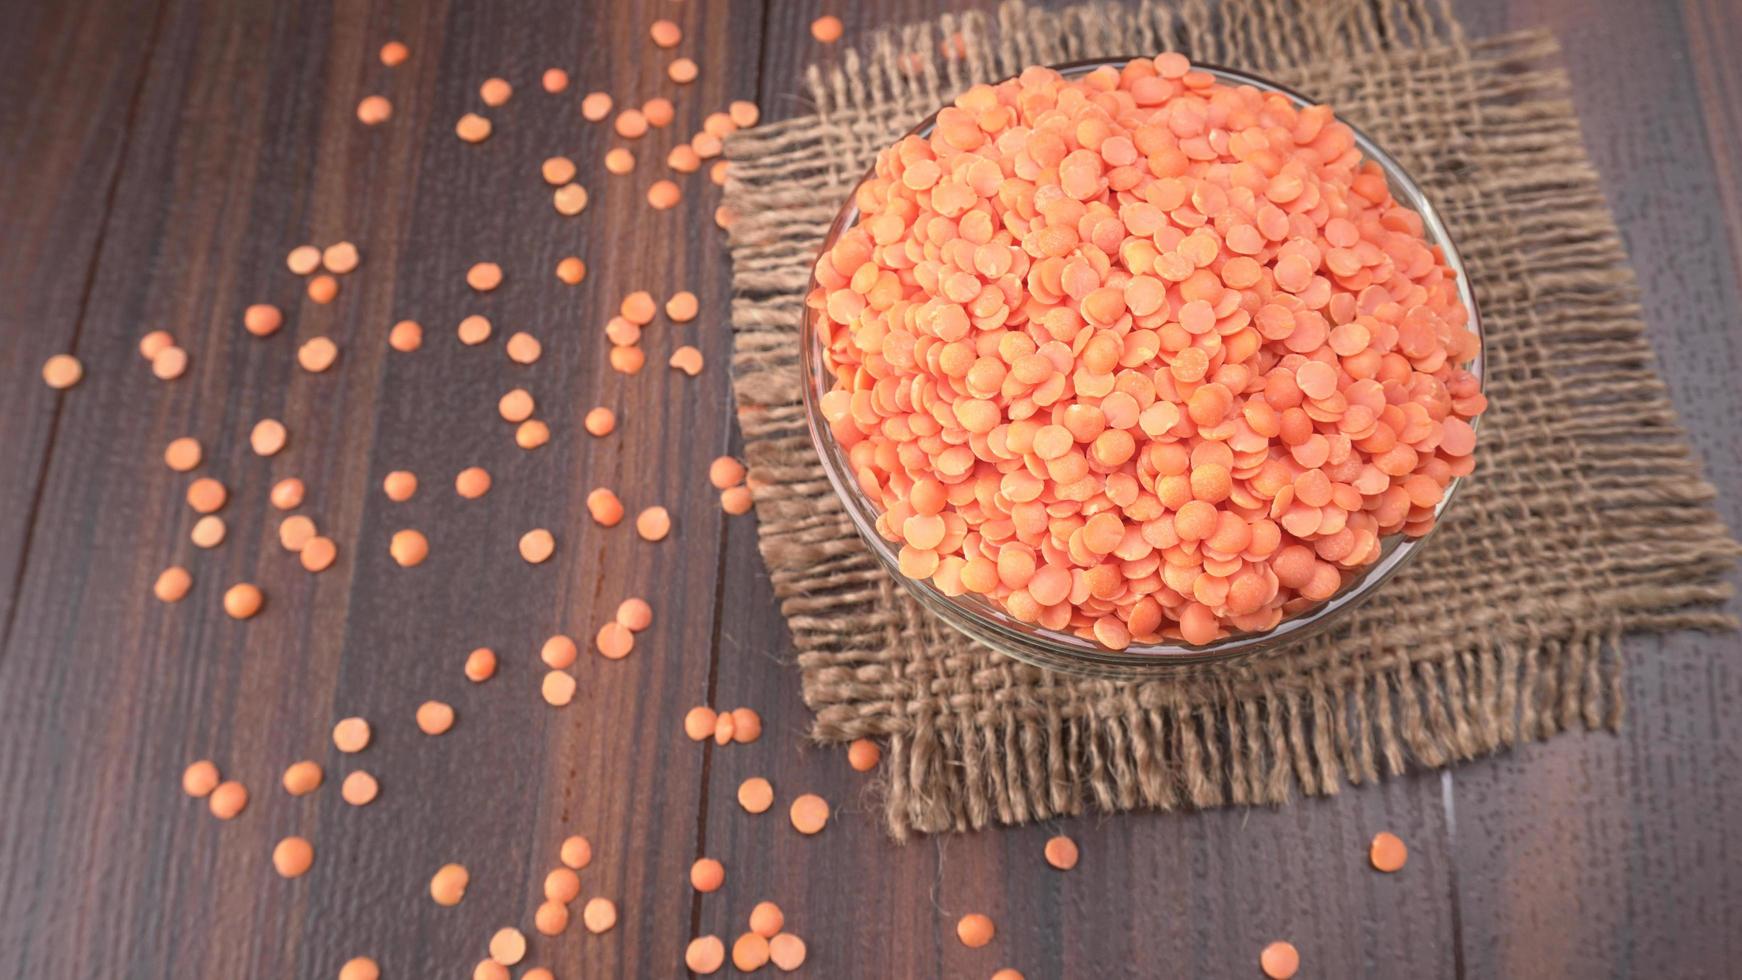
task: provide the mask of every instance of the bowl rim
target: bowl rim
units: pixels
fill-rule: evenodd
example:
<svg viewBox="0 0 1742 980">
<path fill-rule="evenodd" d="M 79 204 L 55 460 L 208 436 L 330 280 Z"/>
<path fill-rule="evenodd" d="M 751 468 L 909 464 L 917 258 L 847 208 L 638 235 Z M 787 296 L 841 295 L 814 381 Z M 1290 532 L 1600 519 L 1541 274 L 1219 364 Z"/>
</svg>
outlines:
<svg viewBox="0 0 1742 980">
<path fill-rule="evenodd" d="M 1020 621 L 977 594 L 949 597 L 928 580 L 915 580 L 901 573 L 893 547 L 874 530 L 879 515 L 852 479 L 845 453 L 822 418 L 819 402 L 823 383 L 833 383 L 815 325 L 818 313 L 806 304 L 799 333 L 804 380 L 801 389 L 807 430 L 830 484 L 862 540 L 886 571 L 924 606 L 935 611 L 954 628 L 993 650 L 1047 669 L 1101 676 L 1129 676 L 1163 672 L 1170 668 L 1233 660 L 1316 635 L 1362 602 L 1417 554 L 1438 529 L 1464 478 L 1453 476 L 1435 510 L 1435 524 L 1426 534 L 1412 538 L 1399 531 L 1384 538 L 1380 558 L 1346 580 L 1336 594 L 1264 631 L 1231 633 L 1202 646 L 1179 641 L 1132 645 L 1118 652 L 1074 634 Z M 1412 175 L 1363 130 L 1338 116 L 1350 129 L 1357 147 L 1383 170 L 1394 197 L 1420 215 L 1429 244 L 1440 246 L 1446 266 L 1456 274 L 1456 285 L 1479 343 L 1477 354 L 1464 366 L 1485 392 L 1486 336 L 1463 257 L 1435 207 Z M 1212 74 L 1221 82 L 1281 94 L 1303 108 L 1322 104 L 1289 87 L 1251 73 L 1214 64 L 1193 62 L 1191 68 Z M 857 190 L 875 174 L 875 161 L 848 194 L 815 254 L 820 257 L 858 217 Z M 1080 60 L 1047 66 L 1067 78 L 1081 77 L 1106 66 L 1121 68 L 1143 55 Z M 925 134 L 934 126 L 939 108 L 896 139 Z M 813 258 L 805 296 L 817 288 Z M 1480 416 L 1469 422 L 1479 430 Z"/>
</svg>

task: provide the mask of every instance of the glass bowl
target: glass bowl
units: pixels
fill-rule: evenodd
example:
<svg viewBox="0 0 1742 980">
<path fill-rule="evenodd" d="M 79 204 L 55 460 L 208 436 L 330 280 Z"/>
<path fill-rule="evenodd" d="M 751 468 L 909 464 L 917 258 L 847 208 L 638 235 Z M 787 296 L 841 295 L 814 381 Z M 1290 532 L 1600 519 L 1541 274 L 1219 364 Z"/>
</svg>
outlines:
<svg viewBox="0 0 1742 980">
<path fill-rule="evenodd" d="M 983 646 L 1042 668 L 1079 675 L 1123 679 L 1177 675 L 1182 669 L 1208 667 L 1305 639 L 1328 628 L 1369 596 L 1417 554 L 1430 534 L 1412 539 L 1399 531 L 1383 540 L 1379 560 L 1345 579 L 1342 589 L 1329 599 L 1287 617 L 1269 631 L 1234 633 L 1200 646 L 1180 641 L 1132 645 L 1118 652 L 1073 634 L 1023 622 L 973 592 L 951 598 L 927 580 L 914 580 L 900 573 L 896 549 L 875 530 L 879 512 L 857 486 L 845 451 L 838 443 L 820 409 L 821 398 L 835 383 L 825 363 L 825 347 L 815 323 L 819 312 L 807 307 L 800 334 L 805 376 L 803 395 L 809 433 L 832 486 L 862 539 L 886 570 L 929 612 Z M 1395 160 L 1359 129 L 1350 125 L 1357 147 L 1382 168 L 1395 199 L 1419 213 L 1427 242 L 1442 249 L 1447 266 L 1455 273 L 1460 296 L 1469 313 L 1469 329 L 1482 339 L 1480 318 L 1463 262 L 1440 217 L 1417 184 Z M 1193 67 L 1211 74 L 1224 84 L 1249 86 L 1283 95 L 1302 108 L 1316 104 L 1294 90 L 1247 73 L 1194 62 Z M 818 256 L 832 248 L 841 234 L 857 221 L 856 186 L 830 227 Z M 1081 77 L 1103 66 L 1123 67 L 1132 57 L 1075 62 L 1052 67 L 1066 78 Z M 1436 530 L 1455 495 L 1461 478 L 1453 477 L 1436 509 Z M 935 113 L 910 130 L 908 135 L 928 135 L 935 124 Z M 1481 384 L 1484 358 L 1481 352 L 1465 367 Z M 813 273 L 808 292 L 818 287 Z"/>
</svg>

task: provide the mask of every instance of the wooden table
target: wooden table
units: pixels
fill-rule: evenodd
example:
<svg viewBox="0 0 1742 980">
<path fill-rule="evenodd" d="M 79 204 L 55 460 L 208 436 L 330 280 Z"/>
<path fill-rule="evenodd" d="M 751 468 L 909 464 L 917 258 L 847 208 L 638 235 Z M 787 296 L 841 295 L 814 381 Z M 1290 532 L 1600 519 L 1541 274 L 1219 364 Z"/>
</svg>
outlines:
<svg viewBox="0 0 1742 980">
<path fill-rule="evenodd" d="M 633 177 L 602 173 L 606 131 L 577 119 L 578 93 L 669 90 L 646 33 L 656 16 L 675 18 L 704 74 L 678 98 L 678 133 L 733 98 L 756 98 L 768 119 L 802 113 L 801 66 L 830 54 L 807 36 L 818 0 L 323 4 L 172 0 L 8 2 L 0 42 L 0 329 L 0 625 L 0 974 L 10 977 L 332 977 L 349 956 L 374 955 L 388 977 L 467 976 L 498 925 L 528 926 L 561 837 L 585 832 L 596 849 L 583 894 L 615 897 L 623 913 L 614 933 L 533 937 L 531 958 L 563 976 L 672 976 L 693 934 L 738 935 L 754 902 L 774 899 L 809 946 L 811 976 L 985 976 L 1005 964 L 1041 976 L 1254 976 L 1261 945 L 1291 938 L 1313 976 L 1734 976 L 1742 948 L 1742 670 L 1736 635 L 1633 638 L 1627 724 L 1619 734 L 1569 735 L 1492 759 L 1280 808 L 1085 820 L 896 845 L 884 838 L 870 780 L 802 738 L 808 719 L 748 518 L 725 518 L 701 473 L 733 445 L 727 381 L 729 265 L 711 216 L 719 190 L 694 179 L 680 208 L 656 214 L 641 199 L 671 135 L 650 138 Z M 1455 8 L 1472 35 L 1546 24 L 1564 43 L 1588 140 L 1635 262 L 1665 376 L 1731 526 L 1742 526 L 1742 294 L 1742 16 L 1722 0 L 1458 0 Z M 554 631 L 591 635 L 628 594 L 651 598 L 657 619 L 627 661 L 582 656 L 576 704 L 554 711 L 538 698 L 538 644 Z M 649 331 L 650 368 L 632 379 L 609 370 L 599 329 L 625 290 L 684 287 L 704 297 L 698 324 Z M 206 444 L 206 472 L 232 487 L 223 547 L 196 554 L 182 477 L 163 467 L 163 445 L 188 433 Z M 312 577 L 278 546 L 266 489 L 285 474 L 307 481 L 306 511 L 342 547 L 336 567 Z M 283 261 L 290 246 L 345 238 L 365 253 L 331 307 L 308 303 Z M 808 789 L 835 803 L 836 819 L 818 839 L 798 839 L 780 812 L 749 818 L 734 789 L 749 775 L 770 775 L 783 802 Z M 582 500 L 599 485 L 674 512 L 677 531 L 658 546 L 591 525 Z M 683 737 L 681 713 L 696 703 L 756 707 L 767 726 L 756 745 L 702 748 Z M 183 765 L 208 755 L 252 790 L 247 812 L 220 823 L 178 788 Z M 454 341 L 454 323 L 469 311 L 541 337 L 546 356 L 530 368 Z M 579 219 L 554 215 L 536 165 L 559 151 L 578 158 L 594 202 Z M 518 86 L 488 143 L 462 145 L 451 129 L 492 73 Z M 534 453 L 517 449 L 494 401 L 524 383 L 556 437 Z M 186 377 L 158 382 L 134 348 L 141 334 L 161 326 L 192 351 Z M 852 38 L 931 8 L 922 0 L 832 3 Z M 268 862 L 274 841 L 295 832 L 315 842 L 314 871 L 284 882 Z M 1409 868 L 1383 877 L 1364 865 L 1367 838 L 1384 828 L 1409 841 Z M 464 904 L 440 909 L 425 896 L 429 875 L 450 860 L 472 869 Z M 265 613 L 240 624 L 218 612 L 223 588 L 243 579 L 265 588 Z M 373 720 L 376 743 L 356 758 L 332 751 L 330 725 L 350 713 Z M 36 380 L 43 359 L 66 349 L 84 361 L 86 381 L 61 395 Z M 299 800 L 276 786 L 284 766 L 304 757 L 327 766 L 327 787 Z M 195 590 L 176 607 L 149 599 L 154 576 L 173 560 L 195 569 Z M 340 339 L 338 367 L 316 376 L 295 367 L 295 346 L 317 334 Z M 240 330 L 241 308 L 263 300 L 286 308 L 287 328 L 263 341 Z M 1062 828 L 1082 844 L 1082 866 L 1065 876 L 1042 864 L 1041 842 Z M 263 416 L 285 421 L 291 444 L 273 460 L 248 452 L 247 431 Z M 458 727 L 435 739 L 413 727 L 414 708 L 431 697 L 457 705 Z M 360 767 L 380 777 L 381 799 L 361 810 L 340 801 L 338 778 Z M 398 569 L 385 545 L 404 526 L 430 535 L 429 562 Z M 967 911 L 989 912 L 999 929 L 990 948 L 966 950 L 952 928 Z M 514 542 L 535 525 L 556 531 L 557 560 L 529 567 Z M 503 655 L 497 678 L 473 687 L 460 674 L 466 651 L 483 644 Z M 496 486 L 482 501 L 457 499 L 452 476 L 471 463 L 490 467 Z M 724 891 L 694 895 L 686 871 L 700 854 L 726 862 Z M 427 327 L 421 353 L 389 352 L 387 326 L 409 316 Z M 394 100 L 393 121 L 369 130 L 353 118 L 358 98 L 377 91 Z M 509 270 L 503 289 L 475 297 L 462 273 L 485 258 Z M 597 403 L 616 407 L 623 421 L 608 440 L 581 434 L 581 416 Z M 709 367 L 692 381 L 662 363 L 685 340 L 704 350 Z M 418 496 L 396 505 L 379 488 L 393 468 L 419 474 Z M 562 287 L 549 270 L 572 251 L 591 268 L 583 286 Z M 574 89 L 557 99 L 536 84 L 547 65 L 569 67 Z M 408 42 L 412 60 L 387 71 L 374 55 L 389 37 Z"/>
</svg>

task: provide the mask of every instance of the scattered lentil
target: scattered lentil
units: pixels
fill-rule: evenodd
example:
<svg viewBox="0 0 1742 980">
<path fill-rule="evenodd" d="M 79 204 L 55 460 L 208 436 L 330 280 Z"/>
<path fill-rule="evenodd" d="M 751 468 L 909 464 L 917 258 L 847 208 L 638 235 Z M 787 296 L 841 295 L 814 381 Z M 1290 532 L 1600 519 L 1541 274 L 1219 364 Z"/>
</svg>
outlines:
<svg viewBox="0 0 1742 980">
<path fill-rule="evenodd" d="M 215 515 L 205 515 L 196 522 L 190 533 L 190 539 L 198 548 L 209 549 L 218 546 L 224 539 L 227 529 L 223 519 Z"/>
<path fill-rule="evenodd" d="M 348 241 L 341 241 L 326 247 L 322 253 L 322 265 L 329 272 L 341 275 L 354 271 L 360 262 L 360 253 L 356 246 Z"/>
<path fill-rule="evenodd" d="M 758 713 L 746 707 L 739 707 L 730 712 L 733 722 L 732 740 L 741 744 L 749 744 L 758 740 L 762 731 L 762 722 Z"/>
<path fill-rule="evenodd" d="M 709 481 L 716 489 L 725 490 L 742 483 L 745 477 L 745 468 L 741 462 L 731 456 L 721 456 L 712 461 L 709 468 Z"/>
<path fill-rule="evenodd" d="M 1043 851 L 1046 862 L 1055 869 L 1067 871 L 1076 867 L 1079 859 L 1079 850 L 1077 844 L 1069 836 L 1058 835 L 1049 839 L 1044 846 Z"/>
<path fill-rule="evenodd" d="M 569 256 L 560 260 L 555 269 L 555 273 L 558 279 L 568 285 L 577 285 L 585 279 L 587 269 L 585 264 L 579 257 Z"/>
<path fill-rule="evenodd" d="M 773 804 L 773 789 L 768 780 L 762 777 L 752 777 L 741 782 L 737 795 L 739 803 L 744 810 L 753 814 L 765 813 Z"/>
<path fill-rule="evenodd" d="M 166 447 L 164 453 L 164 461 L 171 470 L 178 472 L 187 472 L 197 467 L 201 462 L 203 455 L 201 444 L 194 437 L 180 437 L 171 441 Z"/>
<path fill-rule="evenodd" d="M 311 373 L 322 373 L 332 366 L 338 355 L 337 345 L 328 337 L 316 337 L 310 339 L 300 347 L 297 355 L 299 364 L 303 369 Z"/>
<path fill-rule="evenodd" d="M 303 550 L 309 540 L 316 536 L 318 530 L 313 520 L 305 515 L 296 514 L 284 518 L 279 525 L 279 537 L 281 545 L 285 550 L 295 553 Z"/>
<path fill-rule="evenodd" d="M 588 193 L 584 187 L 576 183 L 569 183 L 557 189 L 553 195 L 553 203 L 556 210 L 566 216 L 574 216 L 585 210 L 589 199 Z"/>
<path fill-rule="evenodd" d="M 723 865 L 718 860 L 704 857 L 695 861 L 690 870 L 690 882 L 696 891 L 707 894 L 716 891 L 724 884 L 725 872 Z"/>
<path fill-rule="evenodd" d="M 670 180 L 662 179 L 653 183 L 649 188 L 646 195 L 649 204 L 657 210 L 668 210 L 680 203 L 682 196 L 681 190 L 676 183 Z"/>
<path fill-rule="evenodd" d="M 343 964 L 340 970 L 338 980 L 379 980 L 379 967 L 373 959 L 366 957 L 355 957 Z"/>
<path fill-rule="evenodd" d="M 395 351 L 406 353 L 415 351 L 422 346 L 423 330 L 420 324 L 411 320 L 400 320 L 391 328 L 388 339 L 389 346 Z"/>
<path fill-rule="evenodd" d="M 187 767 L 182 776 L 182 788 L 187 795 L 194 798 L 204 798 L 211 794 L 221 781 L 219 771 L 214 763 L 209 760 L 198 760 Z"/>
<path fill-rule="evenodd" d="M 356 116 L 363 125 L 374 126 L 383 123 L 390 119 L 393 111 L 392 103 L 382 95 L 369 95 L 360 100 L 356 109 Z"/>
<path fill-rule="evenodd" d="M 713 734 L 718 716 L 715 710 L 706 706 L 697 706 L 687 712 L 684 719 L 684 729 L 687 736 L 693 741 L 705 741 Z"/>
<path fill-rule="evenodd" d="M 481 683 L 493 677 L 497 667 L 497 657 L 492 649 L 480 646 L 469 653 L 464 665 L 465 676 L 474 683 Z"/>
<path fill-rule="evenodd" d="M 497 263 L 489 262 L 479 262 L 470 267 L 466 274 L 466 283 L 474 290 L 480 292 L 488 292 L 497 288 L 501 283 L 503 276 L 501 268 Z"/>
<path fill-rule="evenodd" d="M 341 796 L 347 804 L 359 807 L 367 805 L 377 797 L 379 789 L 378 781 L 369 772 L 358 770 L 347 775 L 341 784 Z"/>
<path fill-rule="evenodd" d="M 395 470 L 388 473 L 383 481 L 383 491 L 389 500 L 395 502 L 403 502 L 409 500 L 416 493 L 418 482 L 414 472 L 403 470 Z"/>
<path fill-rule="evenodd" d="M 255 423 L 250 435 L 250 444 L 256 454 L 263 457 L 273 456 L 283 449 L 287 439 L 287 431 L 281 422 L 268 418 Z"/>
<path fill-rule="evenodd" d="M 209 811 L 219 820 L 228 820 L 233 818 L 245 809 L 248 801 L 247 790 L 239 781 L 226 780 L 214 787 L 208 797 Z"/>
<path fill-rule="evenodd" d="M 489 943 L 490 956 L 493 960 L 506 966 L 517 965 L 524 957 L 526 950 L 526 940 L 524 934 L 514 927 L 504 927 L 494 934 Z"/>
<path fill-rule="evenodd" d="M 464 499 L 475 499 L 487 493 L 491 486 L 492 480 L 488 472 L 483 467 L 473 466 L 464 469 L 456 475 L 455 484 L 456 493 Z"/>
<path fill-rule="evenodd" d="M 611 366 L 620 373 L 631 375 L 638 373 L 645 363 L 645 353 L 638 348 L 631 346 L 614 346 L 610 352 L 609 359 Z"/>
<path fill-rule="evenodd" d="M 560 935 L 568 926 L 570 914 L 566 905 L 561 902 L 548 900 L 539 906 L 535 913 L 534 925 L 538 932 L 547 936 Z"/>
<path fill-rule="evenodd" d="M 254 304 L 247 307 L 244 312 L 243 322 L 246 331 L 257 337 L 269 336 L 279 330 L 283 322 L 283 316 L 279 308 L 270 304 Z"/>
<path fill-rule="evenodd" d="M 733 946 L 732 957 L 734 967 L 743 972 L 753 972 L 766 965 L 769 959 L 769 948 L 767 939 L 752 932 L 746 932 L 738 937 Z"/>
<path fill-rule="evenodd" d="M 636 597 L 631 597 L 620 603 L 615 615 L 616 622 L 632 631 L 638 632 L 647 628 L 651 625 L 653 613 L 650 605 L 646 600 Z"/>
<path fill-rule="evenodd" d="M 403 63 L 408 58 L 410 53 L 408 47 L 400 41 L 395 40 L 384 43 L 379 53 L 379 59 L 384 66 L 395 67 Z"/>
<path fill-rule="evenodd" d="M 577 682 L 574 677 L 560 670 L 553 670 L 546 673 L 541 684 L 541 695 L 548 704 L 557 707 L 565 706 L 571 702 L 577 689 Z"/>
<path fill-rule="evenodd" d="M 548 425 L 540 420 L 533 419 L 522 423 L 517 428 L 515 438 L 516 444 L 521 448 L 527 450 L 536 449 L 548 443 L 550 436 Z"/>
<path fill-rule="evenodd" d="M 753 126 L 760 120 L 760 109 L 755 103 L 744 100 L 735 100 L 728 106 L 728 116 L 737 128 L 747 128 Z"/>
<path fill-rule="evenodd" d="M 749 917 L 749 925 L 751 931 L 766 938 L 771 939 L 781 931 L 784 926 L 784 914 L 778 905 L 770 901 L 762 901 L 753 907 Z"/>
<path fill-rule="evenodd" d="M 569 868 L 577 871 L 585 869 L 590 863 L 592 855 L 590 843 L 585 837 L 578 835 L 571 835 L 563 841 L 559 848 L 560 861 Z"/>
<path fill-rule="evenodd" d="M 577 173 L 576 165 L 570 158 L 562 156 L 553 156 L 545 160 L 541 166 L 541 175 L 546 182 L 553 186 L 560 186 L 571 182 Z"/>
<path fill-rule="evenodd" d="M 665 539 L 671 531 L 671 518 L 666 509 L 660 506 L 651 506 L 638 513 L 636 520 L 636 529 L 639 536 L 648 541 L 655 542 Z"/>
<path fill-rule="evenodd" d="M 152 357 L 152 370 L 154 375 L 161 380 L 173 380 L 180 377 L 185 372 L 188 362 L 188 355 L 184 349 L 174 345 L 160 348 Z"/>
<path fill-rule="evenodd" d="M 458 864 L 451 863 L 441 866 L 432 877 L 429 888 L 432 899 L 439 905 L 446 907 L 456 906 L 462 901 L 469 881 L 469 874 L 466 868 Z"/>
<path fill-rule="evenodd" d="M 682 371 L 687 375 L 691 377 L 698 375 L 703 368 L 704 364 L 703 356 L 699 350 L 693 346 L 685 345 L 674 350 L 668 362 L 671 367 Z"/>
<path fill-rule="evenodd" d="M 725 962 L 725 948 L 722 940 L 718 937 L 710 934 L 697 937 L 688 944 L 685 954 L 685 964 L 690 971 L 703 976 L 716 973 Z"/>
<path fill-rule="evenodd" d="M 1393 873 L 1402 869 L 1407 861 L 1408 852 L 1405 843 L 1397 836 L 1389 832 L 1380 832 L 1374 836 L 1370 845 L 1369 856 L 1371 864 L 1376 870 L 1387 873 Z"/>
<path fill-rule="evenodd" d="M 299 478 L 290 477 L 281 480 L 274 484 L 269 494 L 270 502 L 276 509 L 283 510 L 293 509 L 302 503 L 305 493 L 305 486 Z"/>
<path fill-rule="evenodd" d="M 263 595 L 257 586 L 247 583 L 238 583 L 227 590 L 223 598 L 223 607 L 226 613 L 234 619 L 241 620 L 250 618 L 257 614 L 263 603 Z"/>
<path fill-rule="evenodd" d="M 167 331 L 159 329 L 150 331 L 141 337 L 139 344 L 140 355 L 149 362 L 153 359 L 158 352 L 167 347 L 174 346 L 173 336 Z"/>
<path fill-rule="evenodd" d="M 814 20 L 809 28 L 814 39 L 821 43 L 832 44 L 841 38 L 844 28 L 840 19 L 832 15 L 825 15 Z"/>
<path fill-rule="evenodd" d="M 492 325 L 488 318 L 478 314 L 472 314 L 462 319 L 457 328 L 457 335 L 462 344 L 469 346 L 474 346 L 484 343 L 490 336 L 492 332 Z"/>
<path fill-rule="evenodd" d="M 555 550 L 555 539 L 551 532 L 542 528 L 535 528 L 522 535 L 519 541 L 519 551 L 524 560 L 532 564 L 540 564 L 549 559 Z"/>
<path fill-rule="evenodd" d="M 566 90 L 570 83 L 569 73 L 559 68 L 551 68 L 544 71 L 541 77 L 541 85 L 547 93 L 556 94 Z"/>
<path fill-rule="evenodd" d="M 610 114 L 613 104 L 612 98 L 608 93 L 600 92 L 592 92 L 583 97 L 581 104 L 582 117 L 589 121 L 598 122 L 604 119 Z"/>
<path fill-rule="evenodd" d="M 621 111 L 617 116 L 614 123 L 615 130 L 619 136 L 629 139 L 638 139 L 647 132 L 649 125 L 647 118 L 640 109 L 629 108 Z"/>
<path fill-rule="evenodd" d="M 443 734 L 451 729 L 455 720 L 455 712 L 451 705 L 437 701 L 425 701 L 416 711 L 416 722 L 420 730 L 426 735 L 435 736 Z"/>
<path fill-rule="evenodd" d="M 307 572 L 316 573 L 324 571 L 333 564 L 337 556 L 337 545 L 332 539 L 324 536 L 317 535 L 307 539 L 298 554 L 300 564 Z"/>
<path fill-rule="evenodd" d="M 551 670 L 563 670 L 573 665 L 578 657 L 578 646 L 572 638 L 563 634 L 556 634 L 547 639 L 540 649 L 540 658 Z"/>
<path fill-rule="evenodd" d="M 802 834 L 813 835 L 823 830 L 830 816 L 829 804 L 820 796 L 813 794 L 804 794 L 794 799 L 789 809 L 789 815 L 792 825 Z"/>
<path fill-rule="evenodd" d="M 312 864 L 314 856 L 312 845 L 304 838 L 293 836 L 282 839 L 275 847 L 272 858 L 275 869 L 280 876 L 287 879 L 299 877 L 308 871 Z"/>
<path fill-rule="evenodd" d="M 881 749 L 876 743 L 868 739 L 862 738 L 853 741 L 848 748 L 847 755 L 850 766 L 856 771 L 865 772 L 875 769 L 881 759 Z"/>
<path fill-rule="evenodd" d="M 541 343 L 532 335 L 526 332 L 516 332 L 509 337 L 506 343 L 506 353 L 511 360 L 522 365 L 529 365 L 536 362 L 540 358 L 542 351 Z"/>
<path fill-rule="evenodd" d="M 487 958 L 482 960 L 474 967 L 473 980 L 510 980 L 511 975 L 508 968 L 492 959 Z"/>
<path fill-rule="evenodd" d="M 582 916 L 584 924 L 589 931 L 599 935 L 613 928 L 617 920 L 617 907 L 611 900 L 596 896 L 585 904 Z"/>
<path fill-rule="evenodd" d="M 991 941 L 995 933 L 995 925 L 988 916 L 978 913 L 971 913 L 961 917 L 956 929 L 959 940 L 968 948 L 982 948 Z"/>
<path fill-rule="evenodd" d="M 699 69 L 695 61 L 686 57 L 681 57 L 672 61 L 667 68 L 668 77 L 677 84 L 688 84 L 694 81 L 699 75 Z"/>
<path fill-rule="evenodd" d="M 323 781 L 323 772 L 318 763 L 308 760 L 304 760 L 293 764 L 287 768 L 282 777 L 282 786 L 291 796 L 303 796 L 319 788 Z"/>
<path fill-rule="evenodd" d="M 422 533 L 413 529 L 403 529 L 395 533 L 391 538 L 389 551 L 394 560 L 403 567 L 414 567 L 422 563 L 428 556 L 428 541 Z"/>
<path fill-rule="evenodd" d="M 506 104 L 512 95 L 512 87 L 510 83 L 498 77 L 487 78 L 481 85 L 479 92 L 480 98 L 485 105 L 493 108 Z"/>
<path fill-rule="evenodd" d="M 590 514 L 597 524 L 608 527 L 614 526 L 620 522 L 624 515 L 624 509 L 620 501 L 610 489 L 598 488 L 589 493 L 585 501 Z"/>
<path fill-rule="evenodd" d="M 591 434 L 597 437 L 602 437 L 608 435 L 614 430 L 616 423 L 615 413 L 611 409 L 601 406 L 589 410 L 584 420 L 584 428 Z"/>
<path fill-rule="evenodd" d="M 371 739 L 371 728 L 365 719 L 353 716 L 345 718 L 335 724 L 332 735 L 335 747 L 342 753 L 351 754 L 363 751 L 368 745 Z"/>
<path fill-rule="evenodd" d="M 312 302 L 322 305 L 331 303 L 337 296 L 339 289 L 339 285 L 336 279 L 331 275 L 323 273 L 311 277 L 306 284 L 306 294 Z"/>
<path fill-rule="evenodd" d="M 1296 975 L 1299 967 L 1299 953 L 1293 945 L 1285 941 L 1276 941 L 1265 946 L 1260 955 L 1260 966 L 1265 975 L 1273 980 L 1289 980 Z"/>
<path fill-rule="evenodd" d="M 752 505 L 752 496 L 750 491 L 746 486 L 731 487 L 721 493 L 721 499 L 722 507 L 726 513 L 733 515 L 741 515 L 748 512 Z"/>
<path fill-rule="evenodd" d="M 649 125 L 656 128 L 664 128 L 672 122 L 675 116 L 675 109 L 671 101 L 660 96 L 647 100 L 642 107 L 642 112 Z"/>
<path fill-rule="evenodd" d="M 227 489 L 222 482 L 210 477 L 200 477 L 191 482 L 186 492 L 186 500 L 189 506 L 198 513 L 205 514 L 212 513 L 222 508 L 227 501 Z"/>
<path fill-rule="evenodd" d="M 662 48 L 673 48 L 681 41 L 682 33 L 678 25 L 670 20 L 661 19 L 653 22 L 650 29 L 651 38 L 656 45 Z"/>
<path fill-rule="evenodd" d="M 615 660 L 624 658 L 632 651 L 634 644 L 634 634 L 626 627 L 614 620 L 601 626 L 596 635 L 596 648 L 606 658 Z"/>
<path fill-rule="evenodd" d="M 309 275 L 320 267 L 322 254 L 321 250 L 312 245 L 301 245 L 295 247 L 288 253 L 286 261 L 289 269 L 295 274 L 301 276 Z"/>
<path fill-rule="evenodd" d="M 476 144 L 482 142 L 491 135 L 492 127 L 490 120 L 475 113 L 466 113 L 457 122 L 455 128 L 456 135 L 463 141 Z"/>
<path fill-rule="evenodd" d="M 769 949 L 770 959 L 776 967 L 785 972 L 791 972 L 801 968 L 806 958 L 807 950 L 803 940 L 792 934 L 783 932 L 777 934 L 769 939 Z"/>
<path fill-rule="evenodd" d="M 166 603 L 178 602 L 186 595 L 192 584 L 191 574 L 182 566 L 171 566 L 160 573 L 154 583 L 153 590 L 155 597 Z"/>
</svg>

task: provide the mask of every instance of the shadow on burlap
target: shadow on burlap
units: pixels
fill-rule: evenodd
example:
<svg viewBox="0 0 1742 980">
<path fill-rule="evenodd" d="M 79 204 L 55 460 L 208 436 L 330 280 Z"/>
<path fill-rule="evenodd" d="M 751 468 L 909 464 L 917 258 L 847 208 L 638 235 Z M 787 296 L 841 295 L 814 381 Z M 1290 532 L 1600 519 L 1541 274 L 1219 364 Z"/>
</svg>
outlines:
<svg viewBox="0 0 1742 980">
<path fill-rule="evenodd" d="M 811 114 L 737 134 L 728 143 L 735 293 L 733 381 L 760 518 L 760 545 L 794 640 L 815 738 L 832 742 L 867 736 L 887 741 L 887 823 L 895 836 L 1031 821 L 1081 812 L 1285 802 L 1295 790 L 1322 795 L 1414 767 L 1439 767 L 1568 729 L 1616 726 L 1622 710 L 1619 637 L 1626 631 L 1734 628 L 1721 578 L 1738 549 L 1718 520 L 1645 341 L 1633 276 L 1585 152 L 1552 36 L 1530 32 L 1474 42 L 1432 1 L 1188 0 L 1182 5 L 1082 6 L 1044 13 L 1010 2 L 994 16 L 952 16 L 879 34 L 829 68 L 809 70 Z M 1272 77 L 1334 107 L 1397 156 L 1439 207 L 1467 263 L 1487 334 L 1489 412 L 1482 419 L 1478 466 L 1422 555 L 1332 633 L 1289 651 L 1189 679 L 1121 683 L 1053 675 L 986 651 L 931 618 L 876 564 L 835 499 L 804 429 L 798 339 L 810 264 L 837 207 L 883 147 L 969 84 L 1009 77 L 1029 65 L 1169 50 Z"/>
</svg>

